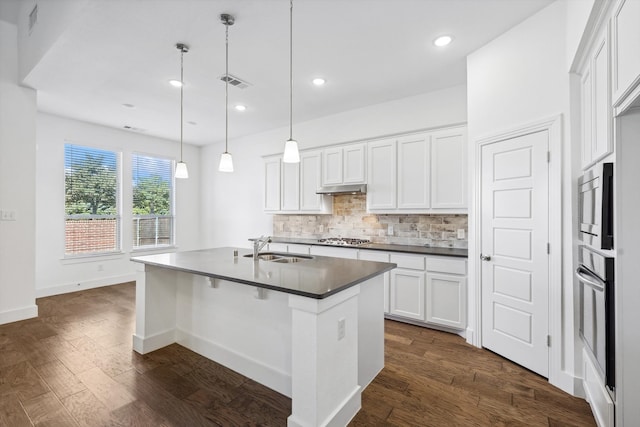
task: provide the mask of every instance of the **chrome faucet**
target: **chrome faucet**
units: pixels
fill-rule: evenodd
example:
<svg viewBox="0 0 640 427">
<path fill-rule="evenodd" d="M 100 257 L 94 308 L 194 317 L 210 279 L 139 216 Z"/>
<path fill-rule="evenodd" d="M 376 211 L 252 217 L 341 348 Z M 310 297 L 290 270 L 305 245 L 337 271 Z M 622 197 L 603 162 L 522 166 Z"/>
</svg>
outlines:
<svg viewBox="0 0 640 427">
<path fill-rule="evenodd" d="M 269 243 L 271 242 L 271 238 L 270 236 L 266 236 L 262 236 L 258 238 L 256 238 L 248 239 L 253 242 L 253 259 L 256 260 L 258 259 L 258 255 L 261 250 Z"/>
</svg>

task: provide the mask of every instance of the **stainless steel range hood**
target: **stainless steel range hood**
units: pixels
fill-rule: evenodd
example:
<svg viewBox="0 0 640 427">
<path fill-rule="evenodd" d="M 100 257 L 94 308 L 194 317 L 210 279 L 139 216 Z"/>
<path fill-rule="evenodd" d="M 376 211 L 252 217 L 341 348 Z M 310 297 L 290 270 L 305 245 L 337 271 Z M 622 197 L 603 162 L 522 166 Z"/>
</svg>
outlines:
<svg viewBox="0 0 640 427">
<path fill-rule="evenodd" d="M 354 184 L 350 185 L 344 184 L 346 185 L 327 186 L 319 188 L 316 192 L 316 194 L 331 195 L 354 194 L 366 194 L 367 190 L 367 184 Z"/>
</svg>

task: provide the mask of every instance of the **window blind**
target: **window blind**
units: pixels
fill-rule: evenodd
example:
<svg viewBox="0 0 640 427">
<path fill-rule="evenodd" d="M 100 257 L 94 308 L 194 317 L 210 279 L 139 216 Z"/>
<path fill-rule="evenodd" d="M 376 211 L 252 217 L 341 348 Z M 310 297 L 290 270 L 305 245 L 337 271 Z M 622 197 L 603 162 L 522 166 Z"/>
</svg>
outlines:
<svg viewBox="0 0 640 427">
<path fill-rule="evenodd" d="M 116 152 L 71 144 L 65 144 L 64 168 L 65 172 L 65 255 L 82 255 L 114 252 L 120 250 L 120 227 L 118 183 L 119 177 L 118 160 L 119 156 Z"/>
<path fill-rule="evenodd" d="M 173 160 L 133 153 L 132 157 L 133 237 L 133 249 L 139 249 L 173 245 L 174 241 L 173 236 L 174 221 L 173 208 L 173 180 L 172 176 L 173 166 Z"/>
</svg>

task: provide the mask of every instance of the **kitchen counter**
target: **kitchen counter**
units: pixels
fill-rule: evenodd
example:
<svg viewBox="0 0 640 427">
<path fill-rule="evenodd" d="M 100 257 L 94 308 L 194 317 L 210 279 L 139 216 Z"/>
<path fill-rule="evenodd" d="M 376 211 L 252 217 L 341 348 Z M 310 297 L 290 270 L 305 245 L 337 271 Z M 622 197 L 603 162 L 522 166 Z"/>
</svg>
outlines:
<svg viewBox="0 0 640 427">
<path fill-rule="evenodd" d="M 272 237 L 273 243 L 286 243 L 308 245 L 330 246 L 337 247 L 342 247 L 393 252 L 413 253 L 415 254 L 459 257 L 468 258 L 468 249 L 460 248 L 450 248 L 434 247 L 411 245 L 385 244 L 372 243 L 356 246 L 339 246 L 318 242 L 317 239 L 307 238 Z"/>
<path fill-rule="evenodd" d="M 143 355 L 175 342 L 293 399 L 292 410 L 287 423 L 288 427 L 346 425 L 361 408 L 361 393 L 384 367 L 384 273 L 394 268 L 396 264 L 317 256 L 300 262 L 282 263 L 246 257 L 250 249 L 220 248 L 151 255 L 131 258 L 136 264 L 136 324 L 132 349 Z"/>
<path fill-rule="evenodd" d="M 261 260 L 254 262 L 252 258 L 243 256 L 253 254 L 251 250 L 227 247 L 134 257 L 132 261 L 179 271 L 196 274 L 217 279 L 225 280 L 312 298 L 321 299 L 328 297 L 394 268 L 395 264 L 378 262 L 362 261 L 320 256 L 314 256 L 310 259 L 293 263 L 283 263 Z M 238 250 L 238 257 L 233 256 L 233 250 Z"/>
</svg>

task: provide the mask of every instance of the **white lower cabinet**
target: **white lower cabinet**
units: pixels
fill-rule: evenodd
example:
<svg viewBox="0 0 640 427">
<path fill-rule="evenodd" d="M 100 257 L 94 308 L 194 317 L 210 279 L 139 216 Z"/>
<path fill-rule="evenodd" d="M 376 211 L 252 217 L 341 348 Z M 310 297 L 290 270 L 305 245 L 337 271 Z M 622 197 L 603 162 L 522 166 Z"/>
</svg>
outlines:
<svg viewBox="0 0 640 427">
<path fill-rule="evenodd" d="M 358 259 L 363 260 L 381 262 L 390 262 L 390 254 L 386 252 L 381 251 L 365 250 L 358 250 Z M 383 276 L 384 284 L 384 310 L 385 314 L 388 314 L 390 309 L 389 300 L 389 294 L 390 272 L 386 272 Z"/>
<path fill-rule="evenodd" d="M 426 320 L 427 322 L 458 329 L 462 329 L 466 328 L 466 278 L 459 276 L 449 274 L 437 273 L 426 273 Z"/>
<path fill-rule="evenodd" d="M 424 272 L 397 268 L 391 271 L 390 298 L 390 314 L 417 320 L 425 321 L 424 298 L 424 280 L 425 276 Z"/>
<path fill-rule="evenodd" d="M 315 245 L 311 246 L 310 253 L 312 255 L 326 256 L 342 258 L 353 259 L 357 259 L 358 255 L 358 250 L 353 248 L 346 248 L 327 246 L 321 246 Z"/>
</svg>

